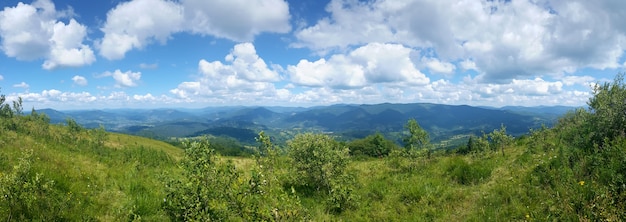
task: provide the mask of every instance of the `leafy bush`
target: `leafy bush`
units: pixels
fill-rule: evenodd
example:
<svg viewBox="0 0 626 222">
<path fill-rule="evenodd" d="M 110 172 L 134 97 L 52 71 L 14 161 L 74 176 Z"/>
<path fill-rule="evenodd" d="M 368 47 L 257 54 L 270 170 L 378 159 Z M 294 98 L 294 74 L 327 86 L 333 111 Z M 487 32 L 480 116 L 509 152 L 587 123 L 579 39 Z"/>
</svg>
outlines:
<svg viewBox="0 0 626 222">
<path fill-rule="evenodd" d="M 601 148 L 605 143 L 605 141 L 610 141 L 620 137 L 626 137 L 626 85 L 624 82 L 624 72 L 616 76 L 612 83 L 596 84 L 593 91 L 593 96 L 588 103 L 591 114 L 589 123 L 591 128 L 591 139 L 593 143 L 598 144 Z"/>
<path fill-rule="evenodd" d="M 340 212 L 356 205 L 356 197 L 353 193 L 354 187 L 354 179 L 346 170 L 349 160 L 348 149 L 327 135 L 306 133 L 298 135 L 292 140 L 288 141 L 289 155 L 292 159 L 294 166 L 294 174 L 298 183 L 303 187 L 318 193 L 327 193 L 327 208 L 332 212 Z"/>
<path fill-rule="evenodd" d="M 185 159 L 181 165 L 184 171 L 183 177 L 179 180 L 172 180 L 167 183 L 167 196 L 163 206 L 172 220 L 181 221 L 222 221 L 243 220 L 248 221 L 301 220 L 306 216 L 297 198 L 283 191 L 279 183 L 272 176 L 268 177 L 269 172 L 260 167 L 252 170 L 249 178 L 245 177 L 235 167 L 231 161 L 224 161 L 219 158 L 206 140 L 185 143 Z"/>
<path fill-rule="evenodd" d="M 31 168 L 32 162 L 32 150 L 25 150 L 22 157 L 19 159 L 18 164 L 13 167 L 13 171 L 5 175 L 0 173 L 0 215 L 6 216 L 6 221 L 47 220 L 61 220 L 64 218 L 63 213 L 63 207 L 69 204 L 63 201 L 68 199 L 60 196 L 54 188 L 55 183 L 51 180 L 47 180 L 42 174 L 32 172 Z"/>
<path fill-rule="evenodd" d="M 484 166 L 479 163 L 469 163 L 461 157 L 454 157 L 450 159 L 446 168 L 446 171 L 452 180 L 460 184 L 467 185 L 477 184 L 478 183 L 486 180 L 490 177 L 492 169 L 488 167 Z"/>
<path fill-rule="evenodd" d="M 347 144 L 348 147 L 352 156 L 366 155 L 372 157 L 379 157 L 388 156 L 390 152 L 397 148 L 393 141 L 387 139 L 380 133 L 375 133 L 377 134 L 370 135 L 365 138 L 352 141 Z"/>
</svg>

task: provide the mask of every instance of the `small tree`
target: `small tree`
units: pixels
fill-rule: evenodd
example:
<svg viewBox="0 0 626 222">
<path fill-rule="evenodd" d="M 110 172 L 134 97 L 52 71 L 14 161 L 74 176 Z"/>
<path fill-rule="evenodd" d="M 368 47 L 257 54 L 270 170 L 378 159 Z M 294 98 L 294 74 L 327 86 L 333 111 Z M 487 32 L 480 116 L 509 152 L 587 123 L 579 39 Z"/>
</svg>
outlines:
<svg viewBox="0 0 626 222">
<path fill-rule="evenodd" d="M 354 156 L 357 155 L 365 155 L 373 157 L 381 157 L 389 155 L 392 150 L 396 148 L 396 146 L 393 141 L 386 139 L 381 133 L 378 133 L 367 136 L 366 138 L 354 140 L 347 144 L 350 150 L 350 154 Z"/>
<path fill-rule="evenodd" d="M 83 127 L 79 125 L 76 121 L 70 118 L 68 118 L 67 117 L 66 122 L 68 129 L 69 133 L 75 134 L 80 132 L 83 131 Z"/>
<path fill-rule="evenodd" d="M 410 149 L 425 149 L 429 148 L 430 144 L 430 139 L 428 134 L 418 123 L 415 119 L 410 119 L 405 126 L 405 128 L 407 131 L 403 140 L 405 148 Z"/>
<path fill-rule="evenodd" d="M 9 118 L 13 116 L 13 113 L 9 104 L 5 104 L 6 98 L 7 97 L 3 94 L 0 94 L 0 117 Z"/>
<path fill-rule="evenodd" d="M 90 130 L 90 132 L 92 136 L 93 143 L 98 147 L 103 147 L 105 142 L 107 139 L 108 135 L 103 125 L 100 125 L 98 128 Z"/>
<path fill-rule="evenodd" d="M 304 220 L 305 213 L 295 195 L 284 192 L 280 184 L 273 175 L 273 173 L 259 165 L 251 170 L 251 177 L 245 177 L 235 166 L 231 161 L 223 161 L 211 147 L 207 140 L 191 142 L 184 142 L 185 152 L 185 158 L 182 163 L 183 177 L 179 180 L 172 180 L 167 183 L 167 196 L 164 203 L 164 207 L 172 220 L 177 221 L 284 221 L 288 220 L 299 221 Z M 274 147 L 267 139 L 265 145 Z"/>
<path fill-rule="evenodd" d="M 22 105 L 23 101 L 21 97 L 20 98 L 19 96 L 17 101 L 13 101 L 13 110 L 14 114 L 19 116 L 23 115 L 23 107 Z"/>
<path fill-rule="evenodd" d="M 589 108 L 592 114 L 590 123 L 591 123 L 592 142 L 600 146 L 604 145 L 605 139 L 611 140 L 620 137 L 626 137 L 626 85 L 624 82 L 624 73 L 620 73 L 615 77 L 614 82 L 594 85 L 593 95 L 588 102 Z"/>
<path fill-rule="evenodd" d="M 502 124 L 500 129 L 498 130 L 494 130 L 490 135 L 491 138 L 493 143 L 494 149 L 501 149 L 502 154 L 504 157 L 504 147 L 509 144 L 512 140 L 512 137 L 506 133 L 506 127 Z"/>
<path fill-rule="evenodd" d="M 301 185 L 317 192 L 327 193 L 327 205 L 328 209 L 334 212 L 339 212 L 356 205 L 356 197 L 353 193 L 355 180 L 346 170 L 349 160 L 348 148 L 343 146 L 328 135 L 307 133 L 298 135 L 288 143 L 289 151 L 289 155 L 292 159 L 294 166 L 295 174 Z"/>
</svg>

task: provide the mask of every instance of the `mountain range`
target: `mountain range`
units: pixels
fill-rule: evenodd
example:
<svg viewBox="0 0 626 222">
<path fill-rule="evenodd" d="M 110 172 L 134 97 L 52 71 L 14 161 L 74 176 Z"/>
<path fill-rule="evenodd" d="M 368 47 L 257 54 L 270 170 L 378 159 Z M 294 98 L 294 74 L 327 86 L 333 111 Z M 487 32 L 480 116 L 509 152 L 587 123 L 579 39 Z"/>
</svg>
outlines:
<svg viewBox="0 0 626 222">
<path fill-rule="evenodd" d="M 261 130 L 272 132 L 277 136 L 281 135 L 288 136 L 292 131 L 297 132 L 315 131 L 332 134 L 348 139 L 361 138 L 373 133 L 378 132 L 394 137 L 398 137 L 408 119 L 415 118 L 422 127 L 428 131 L 434 141 L 442 141 L 458 135 L 477 135 L 483 132 L 489 132 L 505 124 L 508 134 L 517 135 L 527 133 L 529 129 L 539 127 L 543 124 L 552 125 L 556 119 L 574 107 L 557 106 L 547 107 L 520 107 L 514 106 L 498 108 L 461 105 L 449 105 L 422 103 L 402 104 L 382 103 L 384 104 L 362 105 L 340 104 L 336 105 L 311 107 L 249 107 L 243 106 L 221 107 L 210 107 L 198 109 L 124 109 L 59 111 L 51 109 L 44 109 L 36 111 L 48 114 L 52 123 L 63 123 L 67 118 L 71 118 L 85 127 L 92 128 L 103 125 L 107 130 L 156 138 L 187 137 L 207 134 L 232 137 L 244 142 L 254 143 L 254 135 Z"/>
</svg>

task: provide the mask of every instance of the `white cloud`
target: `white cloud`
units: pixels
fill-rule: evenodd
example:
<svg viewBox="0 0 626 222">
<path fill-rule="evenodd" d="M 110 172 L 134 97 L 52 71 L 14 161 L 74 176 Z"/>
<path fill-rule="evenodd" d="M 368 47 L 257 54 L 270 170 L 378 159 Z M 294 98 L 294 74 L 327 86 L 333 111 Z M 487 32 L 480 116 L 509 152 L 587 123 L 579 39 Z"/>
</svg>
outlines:
<svg viewBox="0 0 626 222">
<path fill-rule="evenodd" d="M 290 31 L 289 14 L 288 4 L 282 0 L 249 1 L 245 0 L 219 1 L 185 0 L 178 2 L 167 0 L 133 0 L 128 2 L 121 3 L 107 13 L 107 20 L 102 30 L 105 34 L 98 45 L 101 55 L 110 60 L 120 59 L 124 58 L 125 53 L 133 49 L 140 49 L 155 41 L 165 44 L 172 34 L 180 32 L 188 32 L 203 35 L 209 35 L 241 42 L 246 41 L 252 41 L 255 36 L 263 32 L 285 33 Z"/>
<path fill-rule="evenodd" d="M 144 95 L 133 95 L 132 99 L 139 101 L 152 101 L 156 100 L 156 96 L 155 98 L 152 94 L 148 93 Z"/>
<path fill-rule="evenodd" d="M 18 97 L 22 97 L 25 107 L 34 107 L 38 109 L 47 108 L 51 108 L 64 110 L 73 109 L 88 109 L 119 108 L 126 108 L 132 105 L 144 108 L 150 107 L 154 108 L 158 108 L 168 104 L 180 104 L 186 101 L 171 98 L 165 95 L 153 95 L 149 93 L 143 95 L 137 94 L 133 95 L 129 95 L 124 92 L 115 91 L 105 95 L 97 95 L 87 92 L 66 92 L 55 89 L 44 90 L 38 93 L 14 93 L 7 95 L 7 101 L 15 101 Z"/>
<path fill-rule="evenodd" d="M 61 17 L 74 14 L 66 11 L 56 11 L 54 4 L 49 0 L 38 0 L 30 4 L 19 3 L 14 7 L 5 7 L 3 11 L 0 11 L 0 36 L 2 39 L 2 50 L 7 56 L 15 58 L 19 60 L 32 60 L 44 58 L 45 60 L 42 66 L 45 69 L 54 69 L 60 67 L 72 67 L 81 66 L 93 63 L 95 59 L 93 52 L 89 46 L 83 44 L 83 41 L 86 37 L 86 27 L 72 18 L 70 19 L 68 24 L 57 20 Z"/>
<path fill-rule="evenodd" d="M 277 72 L 269 69 L 264 60 L 260 58 L 256 53 L 256 49 L 252 43 L 242 43 L 234 46 L 234 47 L 230 54 L 226 56 L 226 62 L 232 62 L 232 67 L 233 71 L 237 73 L 237 75 L 246 80 L 251 81 L 262 81 L 266 82 L 275 81 L 279 80 L 279 76 Z"/>
<path fill-rule="evenodd" d="M 619 61 L 626 48 L 626 29 L 623 23 L 623 16 L 626 12 L 626 2 L 616 1 L 602 1 L 598 2 L 582 1 L 524 1 L 424 0 L 394 1 L 389 0 L 367 1 L 332 0 L 327 7 L 330 16 L 319 20 L 315 24 L 296 31 L 295 35 L 297 40 L 292 46 L 309 48 L 325 54 L 338 49 L 342 51 L 348 49 L 365 45 L 371 42 L 396 43 L 421 51 L 434 52 L 441 63 L 430 63 L 429 70 L 437 72 L 448 72 L 454 63 L 461 61 L 464 69 L 480 70 L 481 81 L 503 83 L 516 79 L 539 75 L 561 76 L 584 68 L 611 69 L 620 67 Z"/>
<path fill-rule="evenodd" d="M 16 88 L 21 88 L 28 89 L 29 87 L 29 85 L 27 83 L 23 82 L 22 82 L 18 84 L 14 84 L 13 87 Z"/>
<path fill-rule="evenodd" d="M 290 17 L 289 13 L 288 2 L 281 0 L 268 0 L 258 1 L 240 0 L 218 1 L 190 0 L 182 0 L 182 4 L 185 9 L 186 22 L 186 27 L 190 32 L 225 38 L 241 42 L 246 41 L 252 41 L 254 36 L 264 32 L 286 33 L 291 29 L 289 21 Z"/>
<path fill-rule="evenodd" d="M 75 84 L 81 86 L 86 86 L 88 83 L 87 79 L 85 77 L 77 75 L 75 75 L 72 79 L 74 83 Z"/>
<path fill-rule="evenodd" d="M 465 60 L 460 62 L 461 67 L 465 70 L 477 70 L 476 63 L 471 60 Z"/>
<path fill-rule="evenodd" d="M 157 69 L 158 67 L 158 63 L 149 64 L 145 63 L 142 63 L 138 66 L 142 69 Z"/>
<path fill-rule="evenodd" d="M 141 72 L 134 72 L 130 71 L 122 72 L 118 69 L 113 72 L 108 71 L 96 77 L 98 78 L 112 76 L 116 83 L 115 82 L 115 87 L 118 88 L 134 87 L 137 86 L 137 82 L 140 80 L 141 76 Z"/>
<path fill-rule="evenodd" d="M 225 63 L 218 61 L 209 62 L 203 59 L 199 61 L 198 68 L 201 75 L 195 81 L 183 82 L 176 88 L 169 91 L 179 98 L 196 101 L 229 102 L 238 103 L 263 101 L 263 98 L 271 98 L 285 92 L 275 89 L 273 82 L 280 80 L 278 73 L 267 66 L 263 59 L 258 56 L 254 47 L 251 43 L 242 43 L 234 46 L 233 50 L 225 58 Z"/>
<path fill-rule="evenodd" d="M 107 18 L 106 22 L 101 30 L 106 34 L 98 45 L 101 55 L 110 60 L 124 58 L 125 53 L 135 48 L 141 48 L 153 41 L 157 41 L 163 44 L 170 38 L 171 34 L 180 31 L 183 24 L 183 8 L 175 2 L 164 0 L 135 0 L 127 2 L 121 3 L 107 13 Z"/>
<path fill-rule="evenodd" d="M 453 74 L 456 68 L 457 67 L 453 64 L 448 62 L 443 62 L 436 58 L 423 58 L 422 61 L 431 72 L 445 74 Z"/>
<path fill-rule="evenodd" d="M 295 66 L 291 65 L 287 67 L 292 82 L 300 85 L 318 87 L 327 86 L 337 88 L 358 88 L 373 84 L 382 83 L 390 83 L 416 85 L 423 85 L 428 83 L 429 79 L 422 73 L 416 69 L 410 57 L 412 50 L 401 45 L 395 44 L 372 43 L 358 48 L 346 55 L 340 54 L 333 55 L 327 60 L 323 58 L 313 62 L 306 60 L 302 60 Z"/>
<path fill-rule="evenodd" d="M 589 87 L 595 80 L 595 78 L 590 76 L 566 76 L 561 79 L 561 81 L 567 86 L 578 85 L 585 86 Z"/>
<path fill-rule="evenodd" d="M 0 76 L 0 80 L 1 82 L 4 78 L 1 74 Z"/>
</svg>

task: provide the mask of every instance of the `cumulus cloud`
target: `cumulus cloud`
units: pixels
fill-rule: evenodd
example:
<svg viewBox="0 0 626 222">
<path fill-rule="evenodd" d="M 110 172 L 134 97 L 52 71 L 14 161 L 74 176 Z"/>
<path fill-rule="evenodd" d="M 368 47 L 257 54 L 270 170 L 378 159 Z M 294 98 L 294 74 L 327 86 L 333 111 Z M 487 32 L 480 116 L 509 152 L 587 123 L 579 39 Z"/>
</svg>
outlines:
<svg viewBox="0 0 626 222">
<path fill-rule="evenodd" d="M 456 68 L 457 67 L 453 64 L 448 62 L 443 62 L 436 58 L 423 58 L 422 61 L 431 72 L 443 74 L 453 74 Z"/>
<path fill-rule="evenodd" d="M 237 41 L 252 41 L 254 36 L 264 32 L 286 33 L 291 29 L 289 21 L 290 18 L 288 5 L 286 1 L 280 0 L 251 1 L 245 0 L 215 1 L 193 0 L 183 0 L 182 3 L 185 9 L 186 27 L 190 32 L 225 38 Z"/>
<path fill-rule="evenodd" d="M 515 79 L 526 78 L 537 75 L 563 76 L 584 68 L 604 69 L 621 67 L 620 60 L 626 48 L 626 29 L 623 23 L 623 16 L 626 12 L 626 2 L 616 1 L 606 1 L 594 2 L 578 0 L 574 1 L 502 1 L 412 0 L 399 2 L 389 0 L 367 1 L 332 0 L 326 8 L 330 15 L 309 26 L 296 31 L 295 35 L 297 40 L 292 46 L 309 48 L 325 54 L 337 50 L 343 50 L 362 46 L 372 42 L 395 43 L 418 50 L 434 52 L 440 61 L 427 64 L 430 71 L 448 73 L 455 62 L 462 61 L 460 65 L 467 70 L 477 70 L 481 75 L 479 80 L 491 83 L 505 83 Z"/>
<path fill-rule="evenodd" d="M 23 82 L 22 82 L 18 84 L 14 84 L 13 87 L 16 88 L 21 88 L 28 89 L 29 87 L 29 85 L 27 83 Z"/>
<path fill-rule="evenodd" d="M 98 78 L 111 76 L 115 81 L 115 87 L 118 88 L 122 88 L 133 87 L 137 86 L 137 82 L 140 80 L 141 76 L 141 72 L 134 72 L 130 71 L 122 72 L 118 69 L 113 72 L 108 71 L 96 77 Z"/>
<path fill-rule="evenodd" d="M 5 7 L 0 13 L 0 36 L 2 40 L 1 50 L 8 56 L 21 60 L 33 60 L 41 58 L 45 60 L 42 66 L 45 69 L 54 69 L 60 67 L 74 67 L 81 66 L 93 63 L 95 59 L 94 53 L 89 46 L 82 43 L 87 34 L 85 26 L 77 22 L 75 19 L 71 18 L 67 24 L 57 19 L 65 16 L 73 14 L 66 11 L 56 11 L 54 4 L 49 0 L 38 0 L 30 4 L 19 3 L 14 7 Z"/>
<path fill-rule="evenodd" d="M 265 98 L 271 98 L 281 92 L 275 88 L 273 83 L 280 80 L 279 74 L 268 66 L 257 54 L 253 44 L 249 43 L 241 43 L 234 46 L 232 51 L 225 58 L 225 63 L 218 61 L 214 61 L 210 62 L 203 59 L 199 61 L 198 66 L 200 77 L 194 81 L 184 82 L 180 83 L 177 88 L 170 90 L 170 92 L 179 98 L 188 99 L 206 99 L 210 98 L 213 101 L 249 101 L 253 102 Z"/>
<path fill-rule="evenodd" d="M 305 86 L 317 87 L 328 86 L 338 88 L 359 88 L 367 85 L 381 83 L 391 83 L 415 85 L 423 85 L 428 83 L 429 79 L 416 68 L 410 57 L 412 50 L 401 45 L 395 44 L 372 43 L 358 48 L 347 54 L 337 54 L 333 55 L 327 60 L 323 58 L 313 62 L 306 60 L 302 60 L 296 65 L 290 65 L 287 69 L 293 83 Z"/>
<path fill-rule="evenodd" d="M 124 57 L 125 53 L 135 48 L 141 48 L 153 41 L 157 41 L 163 44 L 169 39 L 171 34 L 180 31 L 183 20 L 183 8 L 175 2 L 164 0 L 135 0 L 127 2 L 121 3 L 107 13 L 107 18 L 106 22 L 101 30 L 106 34 L 99 44 L 100 54 L 107 59 L 120 59 Z"/>
<path fill-rule="evenodd" d="M 87 79 L 85 77 L 77 75 L 75 75 L 72 79 L 74 83 L 75 84 L 81 86 L 86 86 L 88 83 Z"/>
<path fill-rule="evenodd" d="M 133 49 L 140 49 L 155 41 L 164 44 L 174 33 L 187 32 L 203 35 L 209 35 L 241 42 L 246 41 L 252 41 L 254 36 L 264 32 L 286 33 L 291 29 L 289 21 L 290 16 L 287 3 L 282 0 L 250 1 L 243 0 L 221 1 L 184 0 L 180 2 L 165 0 L 133 0 L 120 4 L 107 13 L 107 19 L 102 29 L 105 35 L 100 41 L 98 45 L 101 55 L 110 60 L 120 59 L 124 58 L 125 53 Z"/>
</svg>

